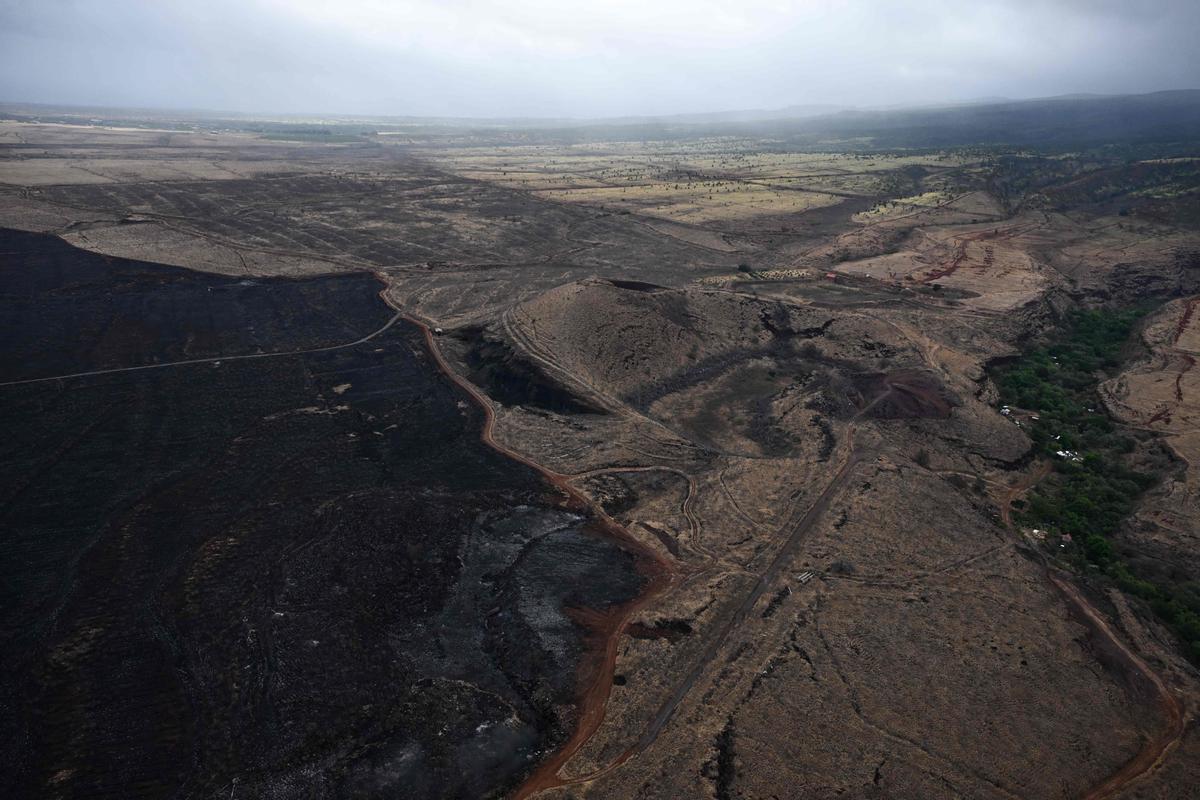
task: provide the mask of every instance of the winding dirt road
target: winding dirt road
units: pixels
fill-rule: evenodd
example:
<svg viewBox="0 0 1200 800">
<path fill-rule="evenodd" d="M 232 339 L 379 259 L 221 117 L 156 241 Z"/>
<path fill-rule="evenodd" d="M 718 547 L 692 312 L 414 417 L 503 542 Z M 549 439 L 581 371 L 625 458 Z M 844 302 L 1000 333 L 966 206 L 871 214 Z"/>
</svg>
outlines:
<svg viewBox="0 0 1200 800">
<path fill-rule="evenodd" d="M 641 596 L 612 613 L 584 615 L 593 628 L 593 637 L 604 644 L 595 673 L 580 697 L 580 719 L 572 736 L 560 750 L 537 768 L 517 790 L 513 797 L 520 800 L 549 789 L 589 782 L 611 771 L 652 744 L 730 635 L 743 622 L 794 555 L 801 542 L 845 484 L 856 465 L 868 456 L 853 445 L 853 421 L 847 431 L 849 450 L 845 460 L 828 485 L 799 519 L 791 518 L 780 530 L 791 529 L 784 543 L 731 616 L 706 646 L 704 651 L 652 719 L 636 742 L 607 766 L 585 776 L 569 779 L 560 778 L 559 772 L 602 725 L 611 688 L 619 643 L 634 615 L 679 581 L 686 571 L 639 542 L 571 483 L 572 478 L 588 475 L 570 476 L 551 471 L 494 439 L 495 416 L 490 401 L 483 392 L 453 370 L 441 354 L 428 323 L 406 315 L 406 320 L 423 330 L 429 351 L 439 369 L 477 403 L 486 417 L 480 440 L 500 453 L 532 468 L 570 497 L 579 507 L 589 509 L 597 517 L 606 533 L 645 560 L 650 567 L 650 582 Z M 684 513 L 697 536 L 698 522 L 686 507 L 695 494 L 694 479 L 687 475 L 690 486 Z M 392 308 L 397 308 L 388 297 L 385 289 L 380 295 Z M 632 468 L 638 472 L 657 467 Z M 869 409 L 864 408 L 854 421 Z"/>
<path fill-rule="evenodd" d="M 1127 669 L 1139 674 L 1153 686 L 1160 711 L 1166 721 L 1162 730 L 1147 741 L 1136 755 L 1116 772 L 1084 795 L 1082 800 L 1103 800 L 1114 796 L 1137 779 L 1157 768 L 1180 742 L 1185 730 L 1185 722 L 1182 704 L 1157 673 L 1139 656 L 1126 646 L 1101 614 L 1090 604 L 1073 583 L 1047 568 L 1047 578 L 1060 592 L 1068 604 L 1086 623 L 1093 632 L 1108 641 Z"/>
<path fill-rule="evenodd" d="M 633 618 L 646 606 L 680 580 L 682 571 L 677 564 L 664 558 L 635 538 L 600 507 L 572 484 L 570 476 L 552 471 L 494 439 L 495 415 L 491 403 L 484 393 L 452 369 L 441 353 L 432 330 L 424 321 L 404 314 L 390 299 L 386 288 L 379 294 L 389 306 L 398 310 L 405 320 L 423 331 L 428 351 L 438 369 L 452 382 L 474 400 L 484 414 L 481 442 L 499 453 L 532 469 L 565 494 L 576 509 L 590 511 L 602 533 L 615 541 L 637 558 L 639 567 L 648 580 L 643 592 L 634 600 L 603 612 L 585 612 L 576 615 L 578 620 L 589 626 L 589 641 L 596 646 L 580 671 L 589 674 L 578 701 L 579 716 L 573 734 L 555 754 L 541 764 L 517 791 L 515 797 L 520 798 L 568 783 L 558 777 L 558 772 L 591 737 L 603 722 L 613 683 L 618 646 Z"/>
<path fill-rule="evenodd" d="M 1069 608 L 1090 630 L 1094 636 L 1106 642 L 1112 653 L 1121 661 L 1123 668 L 1138 675 L 1154 690 L 1156 703 L 1164 719 L 1164 725 L 1158 734 L 1147 740 L 1139 752 L 1116 772 L 1082 796 L 1081 800 L 1106 800 L 1115 796 L 1139 778 L 1158 768 L 1181 741 L 1186 727 L 1183 705 L 1161 677 L 1142 658 L 1126 645 L 1121 636 L 1114 631 L 1103 614 L 1092 605 L 1069 578 L 1050 565 L 1043 554 L 1039 552 L 1047 581 L 1058 590 Z M 1000 504 L 1001 519 L 1012 535 L 1018 536 L 1012 518 L 1012 502 L 1030 491 L 1053 470 L 1049 461 L 1043 461 L 1003 494 Z"/>
<path fill-rule="evenodd" d="M 598 771 L 566 780 L 558 774 L 602 725 L 611 688 L 619 643 L 634 615 L 678 582 L 685 571 L 638 541 L 570 482 L 576 477 L 553 472 L 493 439 L 495 417 L 489 400 L 479 389 L 456 373 L 442 357 L 430 327 L 419 319 L 404 317 L 423 331 L 429 351 L 439 369 L 477 403 L 486 417 L 480 440 L 500 453 L 532 468 L 569 497 L 574 505 L 592 511 L 603 531 L 639 557 L 650 579 L 643 594 L 631 602 L 608 612 L 583 615 L 597 647 L 592 675 L 580 696 L 578 725 L 567 743 L 539 766 L 515 792 L 515 800 L 523 800 L 545 790 L 594 781 L 617 768 L 653 744 L 725 642 L 744 621 L 794 555 L 806 535 L 848 481 L 855 466 L 870 457 L 870 453 L 853 445 L 854 422 L 847 428 L 849 451 L 837 473 L 803 515 L 784 524 L 791 529 L 787 539 L 746 595 L 630 748 Z M 1124 767 L 1085 794 L 1083 800 L 1107 800 L 1159 765 L 1178 744 L 1186 727 L 1182 704 L 1158 674 L 1123 642 L 1103 617 L 1072 584 L 1046 565 L 1046 579 L 1060 592 L 1068 605 L 1097 636 L 1105 640 L 1131 671 L 1140 675 L 1154 690 L 1165 724 Z M 1003 524 L 1015 535 L 1010 505 L 1049 473 L 1049 464 L 1043 462 L 999 498 Z M 612 471 L 657 469 L 653 467 L 624 467 Z M 689 500 L 695 495 L 694 481 L 689 478 Z M 855 422 L 869 410 L 870 405 L 855 416 Z M 380 295 L 395 309 L 384 290 Z M 686 514 L 690 524 L 696 525 L 691 514 Z"/>
<path fill-rule="evenodd" d="M 758 602 L 772 586 L 780 573 L 793 559 L 798 548 L 817 521 L 824 515 L 833 499 L 839 494 L 852 475 L 854 467 L 872 456 L 866 450 L 855 448 L 853 441 L 853 422 L 847 432 L 849 450 L 843 463 L 818 497 L 797 519 L 798 508 L 780 528 L 781 532 L 790 530 L 785 541 L 764 570 L 756 578 L 754 585 L 731 615 L 706 644 L 700 655 L 647 725 L 635 743 L 602 768 L 582 776 L 569 779 L 559 778 L 558 772 L 571 756 L 556 759 L 544 765 L 519 788 L 515 798 L 521 800 L 545 789 L 589 783 L 611 772 L 652 745 L 733 633 L 744 623 Z"/>
</svg>

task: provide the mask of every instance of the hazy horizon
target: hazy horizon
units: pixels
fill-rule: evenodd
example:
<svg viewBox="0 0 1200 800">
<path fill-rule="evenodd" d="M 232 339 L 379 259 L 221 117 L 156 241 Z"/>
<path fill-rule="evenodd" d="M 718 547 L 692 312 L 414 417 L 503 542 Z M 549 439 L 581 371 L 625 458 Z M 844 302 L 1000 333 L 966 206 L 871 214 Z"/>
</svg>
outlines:
<svg viewBox="0 0 1200 800">
<path fill-rule="evenodd" d="M 577 7 L 541 0 L 517 3 L 356 0 L 332 6 L 312 0 L 267 0 L 188 2 L 46 0 L 36 3 L 0 0 L 0 102 L 297 115 L 582 118 L 718 113 L 806 106 L 877 108 L 965 103 L 987 98 L 1026 99 L 1073 94 L 1129 94 L 1196 87 L 1200 53 L 1190 42 L 1200 25 L 1200 3 L 1158 0 L 1135 9 L 1114 0 L 1052 0 L 1040 3 L 1000 0 L 964 6 L 944 0 L 925 0 L 900 4 L 847 0 L 821 3 L 751 0 L 734 9 L 715 2 L 606 0 Z"/>
<path fill-rule="evenodd" d="M 1105 94 L 1093 93 L 1073 93 L 1047 96 L 956 98 L 924 103 L 865 106 L 827 106 L 798 104 L 773 108 L 708 108 L 659 114 L 651 113 L 605 116 L 564 115 L 555 117 L 542 115 L 439 115 L 333 112 L 314 110 L 236 109 L 157 105 L 129 105 L 58 103 L 0 97 L 0 107 L 19 108 L 43 108 L 50 111 L 143 112 L 153 115 L 193 115 L 217 119 L 227 115 L 238 118 L 293 121 L 316 120 L 345 121 L 428 120 L 498 122 L 597 123 L 645 120 L 649 121 L 727 116 L 733 121 L 753 122 L 768 119 L 815 119 L 843 113 L 878 113 L 932 110 L 965 106 L 982 106 L 1057 100 L 1118 98 L 1178 92 L 1200 92 L 1200 87 L 1170 87 L 1142 92 Z"/>
</svg>

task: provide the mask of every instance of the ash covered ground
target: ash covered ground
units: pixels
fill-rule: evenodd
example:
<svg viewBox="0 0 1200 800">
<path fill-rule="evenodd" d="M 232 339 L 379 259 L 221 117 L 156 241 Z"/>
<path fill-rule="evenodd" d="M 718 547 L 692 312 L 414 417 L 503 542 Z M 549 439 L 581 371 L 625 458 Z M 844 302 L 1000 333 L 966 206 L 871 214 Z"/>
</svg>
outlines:
<svg viewBox="0 0 1200 800">
<path fill-rule="evenodd" d="M 2 587 L 2 750 L 14 796 L 138 797 L 226 795 L 236 787 L 238 796 L 484 796 L 508 788 L 568 732 L 584 631 L 567 616 L 570 608 L 603 609 L 634 597 L 642 584 L 632 557 L 592 530 L 534 470 L 509 460 L 479 442 L 482 414 L 431 362 L 418 329 L 395 319 L 369 273 L 299 279 L 237 279 L 89 253 L 49 236 L 0 230 L 0 290 L 6 302 L 0 418 L 3 422 Z M 200 359 L 213 360 L 44 381 L 38 378 Z"/>
</svg>

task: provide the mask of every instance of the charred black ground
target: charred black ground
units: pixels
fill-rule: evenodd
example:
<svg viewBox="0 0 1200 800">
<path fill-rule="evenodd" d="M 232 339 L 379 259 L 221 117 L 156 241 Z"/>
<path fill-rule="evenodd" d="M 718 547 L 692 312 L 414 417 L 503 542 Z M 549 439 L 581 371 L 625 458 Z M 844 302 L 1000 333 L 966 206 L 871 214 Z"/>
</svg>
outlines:
<svg viewBox="0 0 1200 800">
<path fill-rule="evenodd" d="M 228 795 L 236 780 L 238 797 L 289 794 L 426 796 L 485 795 L 507 788 L 571 726 L 562 711 L 572 698 L 583 636 L 563 607 L 605 607 L 634 596 L 642 583 L 628 554 L 585 529 L 586 519 L 563 510 L 539 476 L 480 444 L 481 414 L 433 365 L 416 330 L 394 320 L 369 274 L 246 281 L 96 255 L 47 237 L 0 230 L 0 333 L 6 341 L 0 382 L 209 357 L 217 361 L 1 386 L 0 542 L 3 546 L 0 701 L 4 708 L 0 747 L 16 797 Z M 228 356 L 282 352 L 290 354 L 230 361 Z"/>
<path fill-rule="evenodd" d="M 584 413 L 601 414 L 603 410 L 572 392 L 527 358 L 518 353 L 504 340 L 490 335 L 480 328 L 467 328 L 456 333 L 458 338 L 468 343 L 465 360 L 472 382 L 485 388 L 489 397 L 505 405 L 525 405 L 559 413 Z"/>
</svg>

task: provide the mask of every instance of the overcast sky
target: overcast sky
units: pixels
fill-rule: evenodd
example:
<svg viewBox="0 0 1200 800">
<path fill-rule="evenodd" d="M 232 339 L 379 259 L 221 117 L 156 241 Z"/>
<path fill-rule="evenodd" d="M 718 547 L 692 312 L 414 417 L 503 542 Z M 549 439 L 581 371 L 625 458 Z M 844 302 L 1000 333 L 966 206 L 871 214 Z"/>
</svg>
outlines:
<svg viewBox="0 0 1200 800">
<path fill-rule="evenodd" d="M 59 0 L 0 0 L 0 101 L 257 111 L 392 115 L 510 116 L 603 116 L 782 107 L 795 104 L 878 105 L 917 104 L 1000 96 L 1019 98 L 1079 92 L 1114 93 L 1200 87 L 1200 0 L 635 0 Z"/>
</svg>

